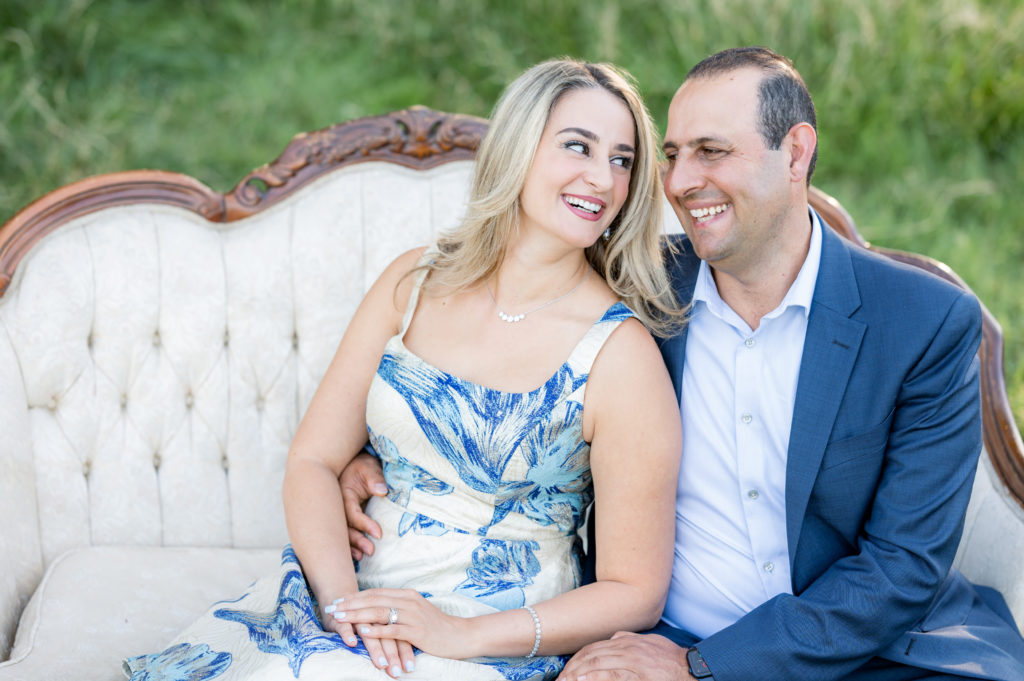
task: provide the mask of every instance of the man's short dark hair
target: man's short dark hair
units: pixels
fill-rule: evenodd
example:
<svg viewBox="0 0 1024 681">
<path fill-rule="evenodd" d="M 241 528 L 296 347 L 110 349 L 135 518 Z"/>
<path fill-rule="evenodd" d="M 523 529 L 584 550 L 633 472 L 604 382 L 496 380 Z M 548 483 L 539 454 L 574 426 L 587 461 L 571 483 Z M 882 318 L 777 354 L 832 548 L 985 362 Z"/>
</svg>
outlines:
<svg viewBox="0 0 1024 681">
<path fill-rule="evenodd" d="M 789 59 L 765 47 L 742 47 L 728 49 L 707 57 L 691 69 L 685 80 L 708 78 L 746 67 L 756 68 L 766 73 L 758 88 L 758 130 L 767 148 L 776 150 L 780 148 L 782 140 L 792 127 L 799 123 L 808 123 L 817 132 L 815 108 L 806 84 Z M 815 146 L 808 169 L 807 179 L 808 185 L 817 160 L 817 146 Z"/>
</svg>

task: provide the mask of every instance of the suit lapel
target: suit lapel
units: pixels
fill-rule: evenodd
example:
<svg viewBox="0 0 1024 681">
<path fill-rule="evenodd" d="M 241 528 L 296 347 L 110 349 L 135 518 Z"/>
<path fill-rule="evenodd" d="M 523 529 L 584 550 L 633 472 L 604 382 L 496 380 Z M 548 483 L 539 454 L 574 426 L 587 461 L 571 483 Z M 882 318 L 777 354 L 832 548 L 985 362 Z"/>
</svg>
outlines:
<svg viewBox="0 0 1024 681">
<path fill-rule="evenodd" d="M 682 305 L 690 304 L 695 286 L 700 263 L 688 240 L 680 235 L 669 237 L 677 252 L 668 251 L 666 264 L 671 280 L 672 288 L 677 297 L 677 301 Z M 681 390 L 688 325 L 679 334 L 663 339 L 658 339 L 658 344 L 663 356 L 664 361 L 669 371 L 676 395 L 677 403 L 681 401 Z"/>
<path fill-rule="evenodd" d="M 810 313 L 799 375 L 789 442 L 785 496 L 786 500 L 787 535 L 790 559 L 793 564 L 805 512 L 812 488 L 865 332 L 865 323 L 849 318 L 860 305 L 860 297 L 847 244 L 822 221 L 822 256 Z"/>
</svg>

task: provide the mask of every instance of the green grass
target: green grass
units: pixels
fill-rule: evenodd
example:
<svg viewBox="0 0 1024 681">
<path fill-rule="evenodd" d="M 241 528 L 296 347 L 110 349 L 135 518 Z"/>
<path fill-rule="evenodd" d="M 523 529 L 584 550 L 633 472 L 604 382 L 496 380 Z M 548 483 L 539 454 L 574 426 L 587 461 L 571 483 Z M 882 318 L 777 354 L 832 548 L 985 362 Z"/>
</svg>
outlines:
<svg viewBox="0 0 1024 681">
<path fill-rule="evenodd" d="M 553 1 L 183 0 L 4 0 L 0 5 L 0 219 L 6 219 L 29 201 L 63 184 L 96 173 L 135 168 L 158 168 L 185 172 L 224 192 L 252 168 L 277 156 L 294 133 L 415 104 L 485 116 L 504 84 L 533 62 L 564 54 L 617 62 L 635 75 L 662 128 L 668 101 L 688 68 L 706 54 L 736 44 L 766 44 L 793 58 L 814 94 L 819 113 L 820 157 L 815 183 L 841 200 L 873 243 L 927 254 L 953 266 L 1004 325 L 1009 393 L 1018 421 L 1024 423 L 1024 295 L 1019 291 L 1024 250 L 1019 195 L 1024 182 L 1024 8 L 1017 0 L 952 0 L 800 2 L 796 0 L 610 0 Z"/>
</svg>

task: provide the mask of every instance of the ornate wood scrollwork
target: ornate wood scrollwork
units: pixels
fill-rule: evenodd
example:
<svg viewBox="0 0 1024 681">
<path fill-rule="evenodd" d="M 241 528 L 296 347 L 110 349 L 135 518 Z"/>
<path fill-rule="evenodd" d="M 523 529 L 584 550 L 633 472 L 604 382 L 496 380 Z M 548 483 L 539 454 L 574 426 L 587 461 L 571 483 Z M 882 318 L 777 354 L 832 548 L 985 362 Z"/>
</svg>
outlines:
<svg viewBox="0 0 1024 681">
<path fill-rule="evenodd" d="M 420 106 L 416 106 L 395 113 L 353 120 L 313 132 L 297 135 L 277 159 L 247 175 L 226 198 L 227 220 L 239 219 L 276 202 L 310 180 L 333 168 L 365 161 L 386 161 L 421 170 L 456 160 L 471 160 L 487 128 L 487 120 L 463 115 L 442 113 Z"/>
</svg>

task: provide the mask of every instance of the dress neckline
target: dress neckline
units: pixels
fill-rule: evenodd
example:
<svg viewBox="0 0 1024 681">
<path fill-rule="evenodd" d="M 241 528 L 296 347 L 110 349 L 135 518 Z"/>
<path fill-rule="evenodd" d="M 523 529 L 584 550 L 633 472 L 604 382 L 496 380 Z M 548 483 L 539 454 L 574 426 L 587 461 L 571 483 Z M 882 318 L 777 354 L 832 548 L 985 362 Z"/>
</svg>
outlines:
<svg viewBox="0 0 1024 681">
<path fill-rule="evenodd" d="M 507 391 L 481 384 L 451 373 L 429 362 L 408 348 L 404 342 L 404 336 L 408 328 L 408 324 L 404 324 L 402 329 L 388 341 L 388 345 L 395 344 L 407 355 L 423 366 L 448 378 L 470 387 L 502 395 L 515 396 L 532 396 L 548 388 L 551 383 L 557 380 L 574 356 L 598 326 L 607 321 L 615 314 L 624 311 L 629 312 L 632 317 L 632 311 L 623 301 L 616 301 L 605 310 L 601 317 L 592 324 L 574 346 L 567 357 L 555 370 L 553 374 L 536 388 L 526 391 Z"/>
</svg>

